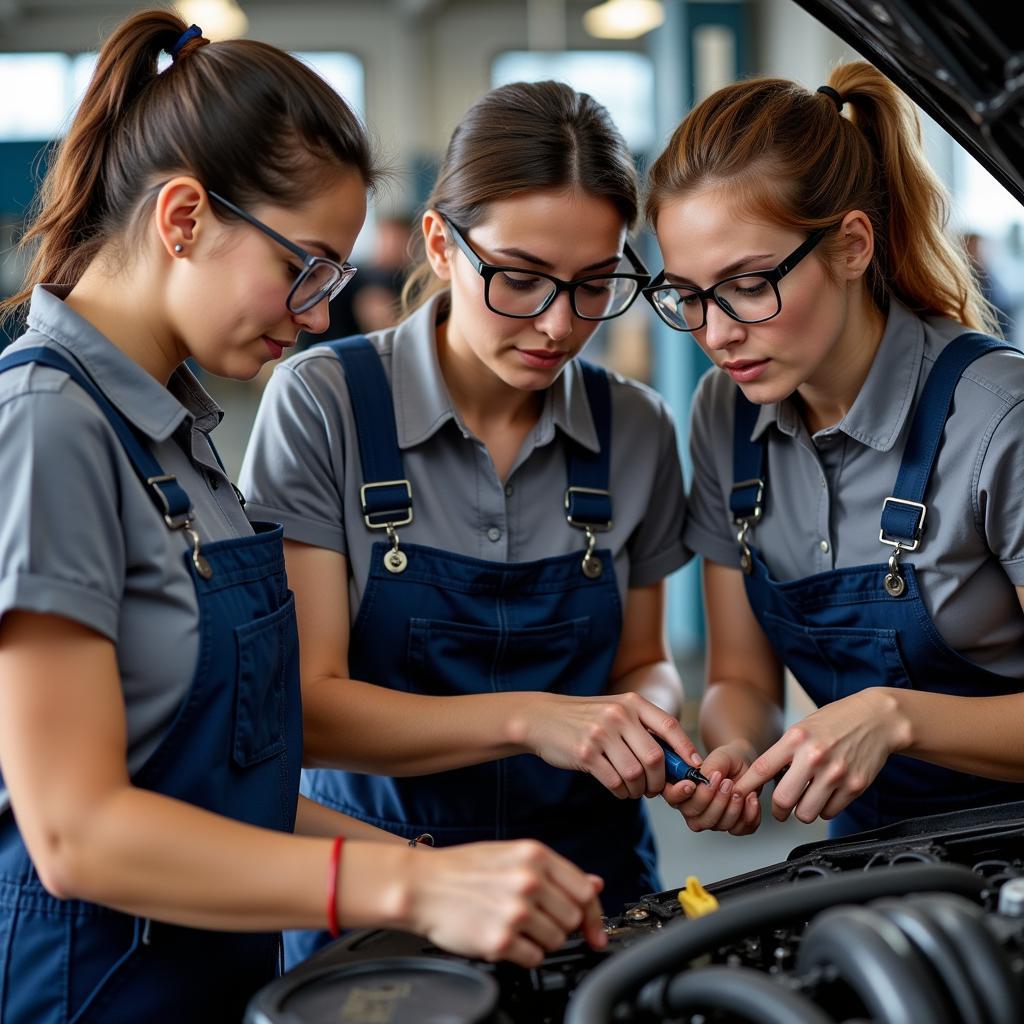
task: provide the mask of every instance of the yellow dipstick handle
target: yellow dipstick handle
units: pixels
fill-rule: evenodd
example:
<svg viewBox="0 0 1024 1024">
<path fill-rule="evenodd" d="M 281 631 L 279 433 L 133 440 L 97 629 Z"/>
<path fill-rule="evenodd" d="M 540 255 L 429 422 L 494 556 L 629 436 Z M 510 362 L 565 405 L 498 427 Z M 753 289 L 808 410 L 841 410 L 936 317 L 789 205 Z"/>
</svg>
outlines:
<svg viewBox="0 0 1024 1024">
<path fill-rule="evenodd" d="M 685 887 L 678 892 L 678 899 L 686 917 L 691 919 L 701 917 L 718 909 L 719 904 L 716 898 L 705 889 L 696 876 L 688 876 Z"/>
</svg>

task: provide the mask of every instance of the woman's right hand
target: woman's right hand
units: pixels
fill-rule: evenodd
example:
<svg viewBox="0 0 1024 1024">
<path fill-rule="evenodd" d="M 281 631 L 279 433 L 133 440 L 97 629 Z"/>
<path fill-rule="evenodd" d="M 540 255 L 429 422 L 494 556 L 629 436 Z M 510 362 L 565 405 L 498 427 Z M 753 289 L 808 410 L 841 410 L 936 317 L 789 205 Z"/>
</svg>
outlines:
<svg viewBox="0 0 1024 1024">
<path fill-rule="evenodd" d="M 552 766 L 588 773 L 620 799 L 658 796 L 665 787 L 665 762 L 663 750 L 650 733 L 660 735 L 690 765 L 701 766 L 700 754 L 676 718 L 633 691 L 594 697 L 569 696 L 546 693 L 523 694 L 523 708 L 509 727 L 514 739 Z"/>
<path fill-rule="evenodd" d="M 759 827 L 761 815 L 758 791 L 744 796 L 735 789 L 735 782 L 746 772 L 757 756 L 750 744 L 738 740 L 713 749 L 705 759 L 700 771 L 710 780 L 710 785 L 696 784 L 686 781 L 667 786 L 663 795 L 668 803 L 680 811 L 691 831 L 698 832 L 706 830 L 726 831 L 734 835 L 752 834 Z"/>
<path fill-rule="evenodd" d="M 491 961 L 508 960 L 525 967 L 536 967 L 547 953 L 562 947 L 569 933 L 579 930 L 592 948 L 601 949 L 607 944 L 597 894 L 604 885 L 597 876 L 585 874 L 564 858 L 535 840 L 476 843 L 433 850 L 411 850 L 409 928 L 452 953 Z"/>
</svg>

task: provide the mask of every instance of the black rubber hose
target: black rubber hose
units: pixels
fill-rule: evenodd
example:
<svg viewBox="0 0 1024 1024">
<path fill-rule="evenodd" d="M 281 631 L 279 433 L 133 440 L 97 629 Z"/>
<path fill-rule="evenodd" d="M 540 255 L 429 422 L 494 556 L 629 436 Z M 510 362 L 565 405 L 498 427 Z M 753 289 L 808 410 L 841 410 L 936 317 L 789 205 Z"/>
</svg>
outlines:
<svg viewBox="0 0 1024 1024">
<path fill-rule="evenodd" d="M 670 971 L 679 971 L 698 955 L 761 929 L 781 927 L 810 919 L 816 912 L 838 903 L 862 904 L 877 898 L 926 891 L 950 891 L 979 900 L 986 881 L 963 866 L 942 864 L 897 866 L 885 871 L 849 873 L 825 879 L 812 879 L 727 898 L 715 912 L 693 920 L 680 919 L 611 958 L 584 978 L 569 1004 L 564 1024 L 608 1024 L 616 1003 L 632 996 L 649 980 Z"/>
<path fill-rule="evenodd" d="M 1024 997 L 1012 972 L 1000 942 L 987 926 L 984 911 L 970 903 L 944 894 L 937 894 L 928 898 L 918 897 L 909 902 L 943 930 L 948 939 L 955 944 L 964 965 L 975 986 L 983 995 L 983 1001 L 991 1024 L 1019 1024 L 1024 1018 Z"/>
<path fill-rule="evenodd" d="M 956 1024 L 945 1004 L 938 982 L 917 950 L 900 928 L 878 911 L 864 907 L 842 906 L 820 913 L 804 931 L 797 959 L 798 972 L 805 973 L 817 968 L 834 968 L 839 978 L 849 986 L 867 1009 L 870 1019 L 878 1024 Z"/>
<path fill-rule="evenodd" d="M 963 1024 L 990 1024 L 983 992 L 979 991 L 964 963 L 955 941 L 912 900 L 885 899 L 870 903 L 871 908 L 885 916 L 902 931 L 934 970 L 947 990 L 956 1010 L 957 1018 Z"/>
<path fill-rule="evenodd" d="M 670 981 L 665 992 L 663 1013 L 675 1017 L 699 1012 L 724 1011 L 751 1024 L 832 1024 L 832 1018 L 803 996 L 783 987 L 764 974 L 750 968 L 714 965 L 679 974 Z"/>
</svg>

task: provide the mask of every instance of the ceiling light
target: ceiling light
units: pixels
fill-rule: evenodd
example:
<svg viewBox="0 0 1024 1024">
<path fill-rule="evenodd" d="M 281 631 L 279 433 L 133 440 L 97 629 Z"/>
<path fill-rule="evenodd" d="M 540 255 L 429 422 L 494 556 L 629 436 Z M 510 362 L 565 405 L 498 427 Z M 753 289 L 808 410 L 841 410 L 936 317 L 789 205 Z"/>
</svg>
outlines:
<svg viewBox="0 0 1024 1024">
<path fill-rule="evenodd" d="M 584 27 L 589 34 L 598 38 L 629 39 L 638 37 L 661 25 L 665 17 L 664 5 L 659 0 L 608 0 L 586 11 L 583 16 Z"/>
<path fill-rule="evenodd" d="M 245 14 L 234 0 L 178 0 L 176 7 L 184 21 L 190 24 L 197 24 L 203 31 L 203 35 L 212 41 L 236 38 L 243 35 L 248 27 L 248 20 Z"/>
</svg>

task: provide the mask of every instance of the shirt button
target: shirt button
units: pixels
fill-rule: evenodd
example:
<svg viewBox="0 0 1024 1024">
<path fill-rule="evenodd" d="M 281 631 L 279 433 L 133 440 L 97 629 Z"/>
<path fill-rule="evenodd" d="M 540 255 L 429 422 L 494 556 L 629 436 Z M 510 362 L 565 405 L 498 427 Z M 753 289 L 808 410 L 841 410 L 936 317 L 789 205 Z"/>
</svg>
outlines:
<svg viewBox="0 0 1024 1024">
<path fill-rule="evenodd" d="M 501 530 L 495 527 L 491 527 L 487 532 L 487 536 L 490 541 L 495 542 L 499 541 L 502 535 Z"/>
<path fill-rule="evenodd" d="M 822 539 L 819 544 L 820 550 L 824 553 L 828 553 L 830 549 L 829 541 Z"/>
<path fill-rule="evenodd" d="M 511 496 L 514 490 L 513 485 L 509 484 L 505 486 L 504 492 L 506 496 Z"/>
</svg>

